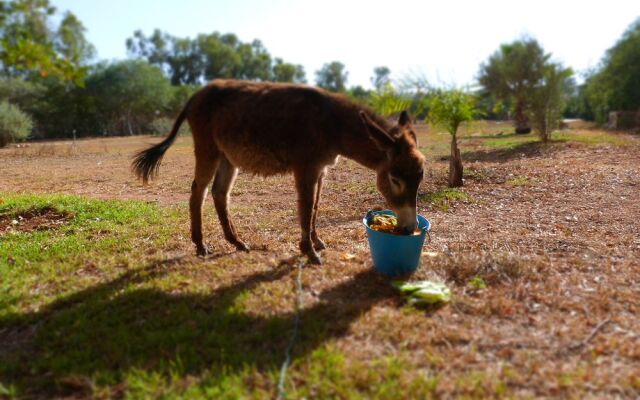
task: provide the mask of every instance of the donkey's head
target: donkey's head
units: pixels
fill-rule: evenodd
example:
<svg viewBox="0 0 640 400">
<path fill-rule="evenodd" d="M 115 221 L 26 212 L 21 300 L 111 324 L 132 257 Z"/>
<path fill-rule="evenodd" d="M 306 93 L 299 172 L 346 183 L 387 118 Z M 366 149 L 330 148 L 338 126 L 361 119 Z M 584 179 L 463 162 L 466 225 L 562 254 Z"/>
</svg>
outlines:
<svg viewBox="0 0 640 400">
<path fill-rule="evenodd" d="M 409 116 L 406 111 L 402 112 L 396 124 L 389 128 L 385 128 L 374 122 L 366 113 L 361 111 L 360 116 L 367 129 L 370 137 L 379 149 L 383 151 L 386 155 L 377 168 L 377 187 L 385 198 L 389 206 L 396 214 L 398 218 L 398 226 L 406 232 L 411 232 L 417 227 L 417 212 L 416 205 L 418 188 L 423 178 L 425 158 L 417 147 L 417 140 Z"/>
</svg>

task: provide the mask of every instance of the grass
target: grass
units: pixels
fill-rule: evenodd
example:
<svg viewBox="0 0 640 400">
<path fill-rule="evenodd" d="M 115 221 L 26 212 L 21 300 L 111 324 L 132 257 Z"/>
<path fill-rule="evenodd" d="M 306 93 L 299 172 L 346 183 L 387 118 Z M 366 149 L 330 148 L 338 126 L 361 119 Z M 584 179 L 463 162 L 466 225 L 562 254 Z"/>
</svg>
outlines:
<svg viewBox="0 0 640 400">
<path fill-rule="evenodd" d="M 533 184 L 527 176 L 522 176 L 518 175 L 508 179 L 506 182 L 508 185 L 515 186 L 529 186 Z"/>
<path fill-rule="evenodd" d="M 462 150 L 482 152 L 485 158 L 465 159 L 468 184 L 462 189 L 445 189 L 449 135 L 418 131 L 422 148 L 432 148 L 418 206 L 428 208 L 435 228 L 422 267 L 413 278 L 445 281 L 455 296 L 450 304 L 437 310 L 416 310 L 405 305 L 387 280 L 373 273 L 360 213 L 383 200 L 374 188 L 375 174 L 351 162 L 340 162 L 328 176 L 318 221 L 320 234 L 330 248 L 323 252 L 324 266 L 304 268 L 302 322 L 285 385 L 288 398 L 436 398 L 637 397 L 640 392 L 637 370 L 637 304 L 634 283 L 637 279 L 633 199 L 636 169 L 630 149 L 614 140 L 635 141 L 629 135 L 575 131 L 556 133 L 552 143 L 543 146 L 534 135 L 511 136 L 508 124 L 470 124 L 461 143 Z M 209 195 L 205 209 L 205 235 L 215 254 L 206 260 L 195 257 L 190 243 L 187 204 L 193 158 L 189 140 L 182 137 L 167 155 L 159 181 L 148 187 L 134 183 L 129 173 L 130 155 L 154 138 L 79 140 L 77 152 L 37 156 L 37 146 L 0 150 L 9 159 L 0 186 L 0 262 L 0 398 L 275 398 L 279 373 L 295 318 L 296 258 L 299 234 L 295 214 L 295 194 L 290 177 L 257 178 L 241 173 L 230 209 L 240 236 L 257 250 L 239 254 L 224 242 Z M 51 190 L 107 198 L 128 197 L 155 201 L 106 201 L 77 196 L 7 194 L 8 190 L 45 193 Z M 63 218 L 25 232 L 19 216 L 49 214 Z M 566 349 L 588 338 L 596 325 L 607 318 L 612 319 L 578 353 Z M 620 212 L 597 214 L 591 212 L 618 203 Z M 32 166 L 45 162 L 51 167 L 44 173 Z M 533 207 L 542 195 L 548 207 Z M 607 230 L 593 229 L 593 218 Z"/>
<path fill-rule="evenodd" d="M 466 202 L 471 200 L 470 196 L 465 192 L 457 188 L 445 188 L 429 193 L 419 194 L 418 198 L 420 202 L 429 203 L 436 209 L 446 212 L 450 210 L 453 205 L 458 202 Z"/>
<path fill-rule="evenodd" d="M 0 194 L 0 215 L 12 220 L 23 214 L 36 213 L 40 210 L 53 210 L 66 216 L 67 221 L 50 229 L 38 229 L 28 232 L 12 229 L 0 236 L 0 275 L 7 278 L 0 281 L 0 292 L 5 296 L 0 301 L 0 317 L 27 306 L 33 307 L 91 282 L 92 274 L 70 274 L 81 268 L 93 269 L 97 273 L 110 274 L 111 270 L 102 270 L 104 264 L 127 265 L 131 260 L 127 257 L 118 256 L 138 248 L 163 246 L 169 236 L 161 221 L 169 215 L 160 211 L 158 207 L 142 202 L 101 201 L 69 196 L 46 196 Z M 21 299 L 29 298 L 29 305 L 24 303 Z"/>
<path fill-rule="evenodd" d="M 629 135 L 611 132 L 589 130 L 591 131 L 564 131 L 554 132 L 553 136 L 553 140 L 567 142 L 576 142 L 591 145 L 598 145 L 605 144 L 617 146 L 627 146 L 631 144 L 631 136 Z"/>
</svg>

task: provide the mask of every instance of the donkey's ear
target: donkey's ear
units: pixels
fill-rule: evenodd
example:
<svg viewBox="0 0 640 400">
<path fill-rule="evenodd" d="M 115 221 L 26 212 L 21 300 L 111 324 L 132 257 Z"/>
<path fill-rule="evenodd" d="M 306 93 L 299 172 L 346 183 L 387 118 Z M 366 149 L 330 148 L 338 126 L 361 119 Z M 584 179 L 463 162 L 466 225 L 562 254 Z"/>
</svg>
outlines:
<svg viewBox="0 0 640 400">
<path fill-rule="evenodd" d="M 418 143 L 417 137 L 413 129 L 408 129 L 407 131 L 408 133 L 412 138 L 416 145 L 417 147 Z"/>
<path fill-rule="evenodd" d="M 368 132 L 369 136 L 379 148 L 384 150 L 388 149 L 394 145 L 397 140 L 393 137 L 382 128 L 369 118 L 364 111 L 360 111 L 359 115 Z"/>
<path fill-rule="evenodd" d="M 411 124 L 411 120 L 409 115 L 407 111 L 405 110 L 401 112 L 401 113 L 398 120 L 398 125 L 402 127 L 404 127 Z"/>
</svg>

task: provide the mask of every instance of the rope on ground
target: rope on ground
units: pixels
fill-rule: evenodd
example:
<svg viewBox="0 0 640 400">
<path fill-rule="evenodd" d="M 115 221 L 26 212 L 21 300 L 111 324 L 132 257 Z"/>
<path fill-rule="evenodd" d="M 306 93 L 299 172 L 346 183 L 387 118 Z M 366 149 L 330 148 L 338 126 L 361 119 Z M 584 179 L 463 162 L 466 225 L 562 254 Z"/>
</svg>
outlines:
<svg viewBox="0 0 640 400">
<path fill-rule="evenodd" d="M 297 264 L 298 270 L 296 284 L 296 292 L 295 315 L 293 331 L 285 353 L 285 359 L 282 365 L 280 372 L 279 380 L 277 388 L 278 394 L 276 399 L 284 399 L 286 395 L 285 384 L 287 371 L 291 361 L 291 356 L 293 348 L 297 339 L 300 323 L 300 319 L 301 311 L 304 307 L 303 300 L 302 275 L 304 260 L 299 260 Z"/>
</svg>

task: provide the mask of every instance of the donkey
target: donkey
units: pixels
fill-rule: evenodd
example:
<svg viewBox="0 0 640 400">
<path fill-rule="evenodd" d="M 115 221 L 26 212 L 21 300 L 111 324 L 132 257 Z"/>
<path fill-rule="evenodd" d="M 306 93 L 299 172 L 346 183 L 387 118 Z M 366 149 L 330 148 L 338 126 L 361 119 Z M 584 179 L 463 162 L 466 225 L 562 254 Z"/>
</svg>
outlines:
<svg viewBox="0 0 640 400">
<path fill-rule="evenodd" d="M 239 238 L 228 212 L 229 195 L 239 169 L 263 176 L 288 173 L 293 173 L 297 194 L 298 217 L 301 228 L 300 250 L 314 264 L 322 264 L 318 251 L 327 248 L 316 232 L 316 222 L 323 181 L 328 166 L 335 164 L 339 155 L 349 158 L 377 172 L 377 188 L 397 215 L 399 227 L 408 232 L 416 228 L 416 202 L 418 186 L 423 178 L 424 155 L 418 150 L 416 137 L 408 114 L 403 111 L 395 125 L 368 109 L 351 101 L 346 97 L 316 88 L 301 85 L 231 80 L 214 80 L 193 95 L 178 116 L 168 137 L 161 142 L 137 154 L 132 164 L 135 173 L 145 184 L 157 174 L 163 155 L 173 142 L 182 123 L 187 119 L 192 132 L 195 154 L 195 174 L 191 189 L 190 205 L 191 237 L 199 255 L 204 256 L 209 252 L 203 241 L 202 228 L 202 205 L 208 186 L 213 178 L 212 193 L 216 211 L 226 239 L 238 249 L 248 251 L 249 247 Z"/>
</svg>

